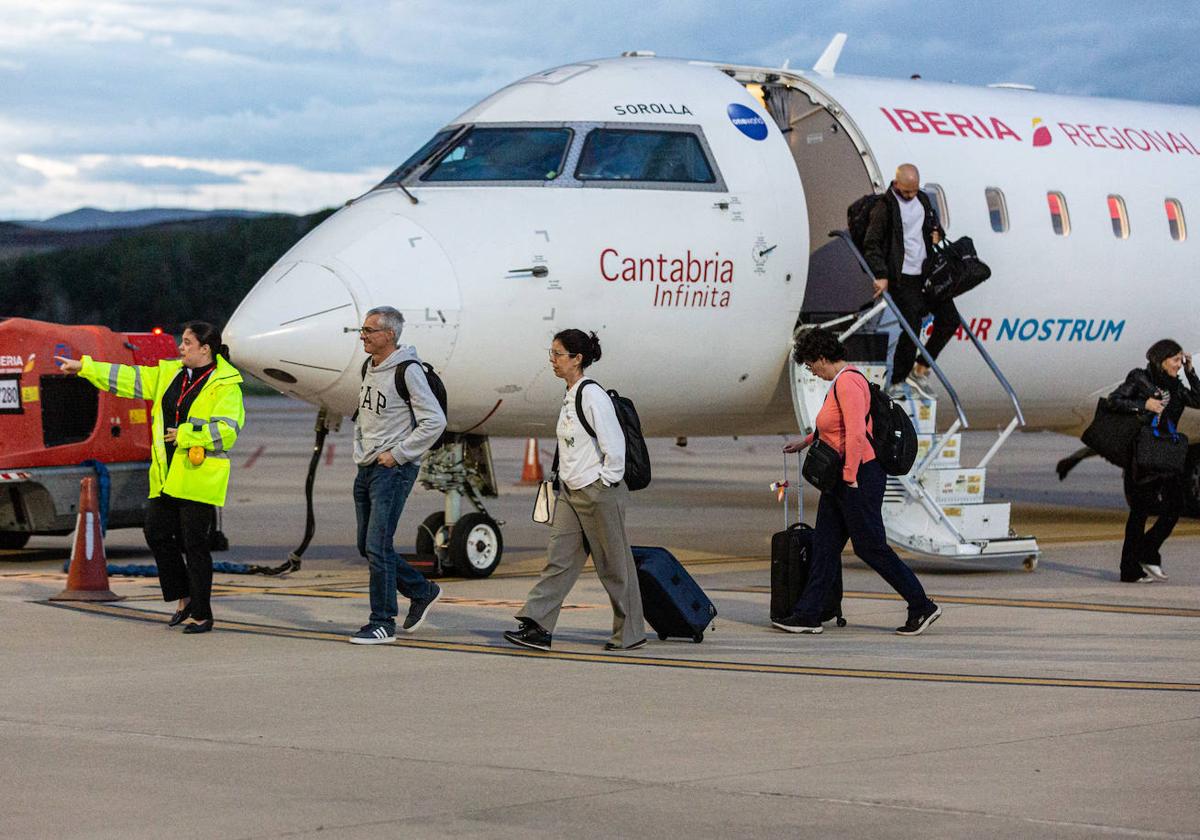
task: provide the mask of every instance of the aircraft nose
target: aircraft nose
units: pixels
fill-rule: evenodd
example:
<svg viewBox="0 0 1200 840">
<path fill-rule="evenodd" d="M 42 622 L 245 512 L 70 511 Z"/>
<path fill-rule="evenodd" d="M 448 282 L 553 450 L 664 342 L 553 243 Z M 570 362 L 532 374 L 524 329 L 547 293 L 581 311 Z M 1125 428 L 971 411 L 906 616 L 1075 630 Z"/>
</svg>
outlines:
<svg viewBox="0 0 1200 840">
<path fill-rule="evenodd" d="M 361 352 L 356 333 L 345 331 L 361 324 L 357 305 L 348 285 L 329 267 L 312 262 L 300 260 L 277 265 L 260 280 L 236 310 L 225 328 L 225 339 L 235 365 L 282 390 L 304 398 L 312 398 L 333 386 Z"/>
</svg>

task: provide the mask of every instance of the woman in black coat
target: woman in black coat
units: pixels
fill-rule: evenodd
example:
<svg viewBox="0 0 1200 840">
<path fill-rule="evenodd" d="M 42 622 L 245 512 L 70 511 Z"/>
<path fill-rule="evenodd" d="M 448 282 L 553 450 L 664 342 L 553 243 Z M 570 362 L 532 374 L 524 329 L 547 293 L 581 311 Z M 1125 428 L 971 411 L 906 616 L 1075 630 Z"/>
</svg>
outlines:
<svg viewBox="0 0 1200 840">
<path fill-rule="evenodd" d="M 1168 578 L 1162 567 L 1160 549 L 1177 522 L 1183 506 L 1183 482 L 1180 476 L 1166 477 L 1159 475 L 1139 476 L 1134 465 L 1124 472 L 1125 493 L 1130 505 L 1120 565 L 1121 582 L 1148 583 Z M 1200 409 L 1200 381 L 1194 369 L 1191 357 L 1172 339 L 1163 339 L 1152 345 L 1146 354 L 1148 366 L 1129 371 L 1125 381 L 1107 398 L 1111 410 L 1136 414 L 1148 425 L 1155 415 L 1160 415 L 1160 427 L 1177 426 L 1185 406 Z M 1147 531 L 1145 527 L 1150 511 L 1157 507 L 1159 515 L 1154 525 Z M 1182 368 L 1189 382 L 1185 388 L 1178 375 Z"/>
</svg>

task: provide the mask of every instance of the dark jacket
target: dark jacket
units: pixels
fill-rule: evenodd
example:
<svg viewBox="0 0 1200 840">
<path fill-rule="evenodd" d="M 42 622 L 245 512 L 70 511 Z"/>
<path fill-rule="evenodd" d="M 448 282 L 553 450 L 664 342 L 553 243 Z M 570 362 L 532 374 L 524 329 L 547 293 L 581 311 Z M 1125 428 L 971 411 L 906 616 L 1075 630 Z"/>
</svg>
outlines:
<svg viewBox="0 0 1200 840">
<path fill-rule="evenodd" d="M 1108 396 L 1107 403 L 1112 411 L 1139 415 L 1146 423 L 1151 421 L 1153 414 L 1144 408 L 1146 400 L 1150 398 L 1162 399 L 1165 394 L 1169 394 L 1170 398 L 1163 412 L 1163 419 L 1177 425 L 1185 407 L 1200 408 L 1200 379 L 1194 370 L 1184 369 L 1188 382 L 1187 388 L 1178 378 L 1171 378 L 1160 370 L 1157 374 L 1148 367 L 1131 370 L 1123 383 Z"/>
<path fill-rule="evenodd" d="M 870 219 L 864 241 L 863 255 L 876 278 L 886 277 L 892 284 L 899 279 L 904 260 L 903 226 L 898 198 L 893 187 L 889 187 L 871 209 Z M 936 214 L 927 195 L 922 191 L 918 191 L 916 198 L 920 201 L 925 211 L 923 229 L 928 265 L 928 257 L 933 254 L 931 233 L 936 230 L 943 239 L 945 235 L 938 222 Z M 926 271 L 923 265 L 922 274 Z"/>
</svg>

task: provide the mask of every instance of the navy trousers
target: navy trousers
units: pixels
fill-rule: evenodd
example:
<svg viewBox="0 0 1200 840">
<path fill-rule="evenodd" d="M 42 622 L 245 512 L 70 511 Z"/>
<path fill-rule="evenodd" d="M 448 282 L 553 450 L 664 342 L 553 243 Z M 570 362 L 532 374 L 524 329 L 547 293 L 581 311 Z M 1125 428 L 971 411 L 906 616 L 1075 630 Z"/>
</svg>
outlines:
<svg viewBox="0 0 1200 840">
<path fill-rule="evenodd" d="M 822 609 L 841 563 L 841 554 L 848 539 L 852 542 L 854 553 L 874 570 L 906 600 L 909 618 L 932 610 L 933 605 L 916 576 L 887 543 L 881 512 L 887 474 L 875 460 L 859 466 L 857 489 L 842 483 L 833 491 L 821 494 L 815 526 L 813 556 L 809 579 L 792 614 L 809 627 L 820 624 Z"/>
</svg>

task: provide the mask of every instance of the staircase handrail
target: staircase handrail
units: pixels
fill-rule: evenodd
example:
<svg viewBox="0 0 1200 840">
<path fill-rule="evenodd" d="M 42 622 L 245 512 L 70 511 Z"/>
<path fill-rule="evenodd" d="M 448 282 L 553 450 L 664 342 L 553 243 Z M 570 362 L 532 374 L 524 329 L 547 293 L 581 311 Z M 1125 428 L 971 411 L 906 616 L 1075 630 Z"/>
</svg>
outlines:
<svg viewBox="0 0 1200 840">
<path fill-rule="evenodd" d="M 933 372 L 951 399 L 962 428 L 970 428 L 959 397 L 947 378 L 923 344 L 886 289 L 881 295 L 888 307 L 896 316 L 898 323 L 916 347 L 924 361 Z M 829 236 L 843 239 L 845 243 L 858 262 L 865 275 L 873 279 L 873 274 L 864 257 L 847 231 L 842 230 L 829 231 Z"/>
</svg>

